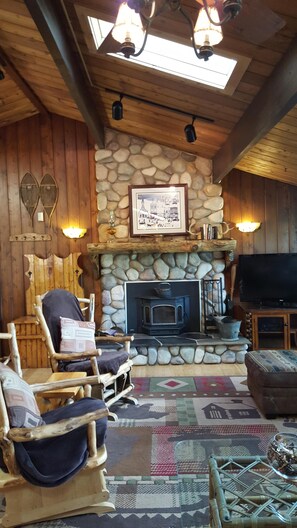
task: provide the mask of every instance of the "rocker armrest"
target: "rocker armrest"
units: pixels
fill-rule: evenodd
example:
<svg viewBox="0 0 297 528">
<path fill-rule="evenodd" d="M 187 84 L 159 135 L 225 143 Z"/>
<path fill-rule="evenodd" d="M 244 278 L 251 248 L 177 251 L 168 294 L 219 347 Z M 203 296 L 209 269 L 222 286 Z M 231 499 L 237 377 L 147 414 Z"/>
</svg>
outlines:
<svg viewBox="0 0 297 528">
<path fill-rule="evenodd" d="M 111 336 L 105 335 L 107 336 L 96 336 L 95 339 L 96 342 L 104 341 L 117 342 L 131 342 L 134 340 L 134 336 Z"/>
<path fill-rule="evenodd" d="M 88 359 L 91 357 L 100 356 L 102 352 L 101 351 L 100 349 L 93 349 L 95 350 L 90 350 L 86 352 L 60 353 L 54 352 L 52 355 L 55 359 L 59 361 L 63 360 L 70 361 L 74 359 Z"/>
<path fill-rule="evenodd" d="M 12 428 L 8 431 L 7 436 L 8 439 L 14 442 L 24 442 L 60 436 L 64 435 L 84 425 L 109 415 L 109 411 L 107 407 L 104 409 L 100 409 L 80 416 L 58 421 L 55 424 L 43 425 L 33 428 Z"/>
<path fill-rule="evenodd" d="M 84 386 L 98 384 L 98 376 L 94 375 L 93 376 L 89 376 L 82 378 L 65 379 L 63 380 L 49 382 L 37 383 L 30 385 L 30 387 L 35 394 L 46 391 L 53 390 L 59 390 L 59 389 L 75 387 L 80 386 Z"/>
</svg>

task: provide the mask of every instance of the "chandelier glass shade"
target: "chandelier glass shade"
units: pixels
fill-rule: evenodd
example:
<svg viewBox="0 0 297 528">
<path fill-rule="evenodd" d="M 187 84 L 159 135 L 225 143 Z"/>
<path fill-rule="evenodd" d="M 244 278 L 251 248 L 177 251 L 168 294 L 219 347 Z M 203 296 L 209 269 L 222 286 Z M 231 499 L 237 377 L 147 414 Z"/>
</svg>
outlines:
<svg viewBox="0 0 297 528">
<path fill-rule="evenodd" d="M 214 25 L 209 19 L 205 9 L 201 7 L 194 30 L 194 39 L 196 46 L 200 47 L 206 45 L 214 46 L 218 44 L 222 41 L 223 36 L 222 29 L 220 25 Z M 209 13 L 212 20 L 219 24 L 219 17 L 217 9 L 214 7 L 209 7 Z"/>
<path fill-rule="evenodd" d="M 120 6 L 115 24 L 112 30 L 112 35 L 115 40 L 121 44 L 130 43 L 135 52 L 135 47 L 141 47 L 144 37 L 144 30 L 141 19 L 140 15 L 130 8 L 126 2 L 123 2 Z"/>
<path fill-rule="evenodd" d="M 197 21 L 194 27 L 192 18 L 182 5 L 182 0 L 163 0 L 161 3 L 156 0 L 128 0 L 121 3 L 118 13 L 112 32 L 112 36 L 121 46 L 120 50 L 127 59 L 132 55 L 136 57 L 140 55 L 145 47 L 149 30 L 155 18 L 169 10 L 176 12 L 181 15 L 190 27 L 190 38 L 195 54 L 199 59 L 208 60 L 213 53 L 212 47 L 220 43 L 223 37 L 221 25 L 237 16 L 241 9 L 242 5 L 242 0 L 220 0 L 223 8 L 224 18 L 220 19 L 217 8 L 213 4 L 213 0 L 198 0 L 199 5 L 199 11 Z M 150 16 L 142 15 L 142 10 L 145 6 L 150 8 Z"/>
</svg>

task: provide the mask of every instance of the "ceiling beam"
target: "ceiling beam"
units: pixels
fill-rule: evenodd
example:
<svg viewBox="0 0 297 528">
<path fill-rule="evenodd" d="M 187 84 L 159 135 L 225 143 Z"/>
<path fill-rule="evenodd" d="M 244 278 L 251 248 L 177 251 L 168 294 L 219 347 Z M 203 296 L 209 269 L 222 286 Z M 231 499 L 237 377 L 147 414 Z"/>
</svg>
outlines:
<svg viewBox="0 0 297 528">
<path fill-rule="evenodd" d="M 0 63 L 3 68 L 8 75 L 15 83 L 19 87 L 23 93 L 30 101 L 40 113 L 44 115 L 48 115 L 48 112 L 46 108 L 31 88 L 28 84 L 19 73 L 13 64 L 0 46 Z"/>
<path fill-rule="evenodd" d="M 276 66 L 271 75 L 265 83 L 247 110 L 231 132 L 228 139 L 213 160 L 213 168 L 214 182 L 220 182 L 235 166 L 253 146 L 259 142 L 297 103 L 297 38 L 295 38 L 288 51 Z"/>
<path fill-rule="evenodd" d="M 70 93 L 76 104 L 85 122 L 99 147 L 104 147 L 104 126 L 96 110 L 98 104 L 94 98 L 87 80 L 83 64 L 79 53 L 76 53 L 67 33 L 68 23 L 64 10 L 61 4 L 60 0 L 24 0 L 27 7 L 40 33 L 68 88 Z"/>
</svg>

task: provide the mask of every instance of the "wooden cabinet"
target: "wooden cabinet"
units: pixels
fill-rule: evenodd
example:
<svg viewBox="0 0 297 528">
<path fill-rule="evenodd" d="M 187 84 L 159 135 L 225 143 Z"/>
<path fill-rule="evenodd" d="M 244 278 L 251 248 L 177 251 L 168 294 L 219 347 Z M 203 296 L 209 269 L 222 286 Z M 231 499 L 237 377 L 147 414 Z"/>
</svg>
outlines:
<svg viewBox="0 0 297 528">
<path fill-rule="evenodd" d="M 44 339 L 42 335 L 40 326 L 38 325 L 34 316 L 24 316 L 13 321 L 16 328 L 17 339 L 21 360 L 21 365 L 22 369 L 29 368 L 46 368 L 50 367 Z"/>
<path fill-rule="evenodd" d="M 252 345 L 253 349 L 286 349 L 297 348 L 297 309 L 273 308 L 255 307 L 242 303 L 240 307 L 245 330 L 245 336 L 252 341 Z"/>
</svg>

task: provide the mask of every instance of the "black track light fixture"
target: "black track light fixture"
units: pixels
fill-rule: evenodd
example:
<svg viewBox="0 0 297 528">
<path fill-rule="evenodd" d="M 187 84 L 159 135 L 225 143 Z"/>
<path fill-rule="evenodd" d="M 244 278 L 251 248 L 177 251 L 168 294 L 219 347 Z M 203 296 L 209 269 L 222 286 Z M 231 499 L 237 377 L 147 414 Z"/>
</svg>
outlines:
<svg viewBox="0 0 297 528">
<path fill-rule="evenodd" d="M 120 100 L 116 101 L 113 102 L 112 107 L 112 119 L 116 120 L 120 120 L 123 119 L 123 105 L 121 101 L 122 101 L 123 96 L 121 93 L 120 98 Z"/>
<path fill-rule="evenodd" d="M 186 139 L 187 142 L 191 143 L 195 142 L 197 138 L 196 133 L 194 126 L 194 123 L 196 118 L 197 117 L 193 116 L 192 121 L 192 123 L 185 126 L 184 130 Z"/>
</svg>

